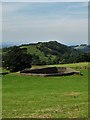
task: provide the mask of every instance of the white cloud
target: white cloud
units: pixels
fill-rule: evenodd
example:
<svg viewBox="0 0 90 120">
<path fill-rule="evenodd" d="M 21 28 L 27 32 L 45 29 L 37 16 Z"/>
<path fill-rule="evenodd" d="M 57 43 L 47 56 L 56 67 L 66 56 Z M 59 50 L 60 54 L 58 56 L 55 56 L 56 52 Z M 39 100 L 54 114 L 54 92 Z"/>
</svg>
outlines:
<svg viewBox="0 0 90 120">
<path fill-rule="evenodd" d="M 15 3 L 11 2 L 2 2 L 2 11 L 4 16 L 8 15 L 12 13 L 14 13 L 19 10 L 25 8 L 26 5 L 27 7 L 27 4 L 23 4 L 22 2 L 22 4 L 18 2 L 13 2 Z"/>
<path fill-rule="evenodd" d="M 0 44 L 2 41 L 2 3 L 0 3 Z"/>
<path fill-rule="evenodd" d="M 87 12 L 82 11 L 76 12 L 68 11 L 65 13 L 65 15 L 53 16 L 55 15 L 50 16 L 46 15 L 42 16 L 33 16 L 33 14 L 23 15 L 25 14 L 16 14 L 16 11 L 21 9 L 22 8 L 26 7 L 26 4 L 21 4 L 23 5 L 16 3 L 11 5 L 2 3 L 5 5 L 3 9 L 4 14 L 3 17 L 3 42 L 12 42 L 25 43 L 43 41 L 53 40 L 57 40 L 61 42 L 62 43 L 68 43 L 66 44 L 73 43 L 71 44 L 78 43 L 88 43 L 88 16 L 85 18 L 80 19 L 71 17 L 70 14 L 72 15 L 73 14 L 79 15 L 83 14 L 87 15 Z M 66 17 L 66 13 L 69 15 L 67 16 Z M 85 5 L 84 3 L 83 6 Z M 74 5 L 73 7 L 75 7 Z"/>
<path fill-rule="evenodd" d="M 60 40 L 60 41 L 65 43 L 66 41 L 66 43 L 75 42 L 73 43 L 78 42 L 83 43 L 88 41 L 87 35 L 88 31 L 88 23 L 87 19 L 74 20 L 70 19 L 72 20 L 65 18 L 67 19 L 55 19 L 57 20 L 53 19 L 52 20 L 48 19 L 50 20 L 45 19 L 39 20 L 41 19 L 37 19 L 37 22 L 36 20 L 32 20 L 28 19 L 29 20 L 22 19 L 22 21 L 15 20 L 13 23 L 9 22 L 4 23 L 3 30 L 3 34 L 4 32 L 3 36 L 4 40 L 9 40 L 13 41 L 13 40 L 17 42 L 17 40 L 23 42 L 32 42 L 45 40 L 47 41 L 49 39 L 55 39 Z M 16 36 L 18 37 L 13 37 Z"/>
<path fill-rule="evenodd" d="M 89 0 L 2 0 L 2 2 L 89 2 Z"/>
</svg>

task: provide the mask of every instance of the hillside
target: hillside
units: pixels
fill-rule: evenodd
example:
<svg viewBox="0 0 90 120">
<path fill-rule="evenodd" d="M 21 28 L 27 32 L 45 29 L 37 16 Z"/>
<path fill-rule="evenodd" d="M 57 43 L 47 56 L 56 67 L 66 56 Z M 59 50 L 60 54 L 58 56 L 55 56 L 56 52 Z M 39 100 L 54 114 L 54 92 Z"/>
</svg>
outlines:
<svg viewBox="0 0 90 120">
<path fill-rule="evenodd" d="M 49 64 L 51 60 L 52 61 L 54 62 L 57 58 L 57 56 L 60 56 L 61 52 L 63 52 L 63 49 L 60 53 L 60 50 L 58 50 L 63 48 L 60 48 L 64 45 L 60 45 L 62 44 L 55 42 L 57 41 L 51 41 L 49 42 L 42 42 L 44 43 L 40 42 L 36 44 L 32 44 L 19 46 L 21 47 L 19 48 L 27 48 L 27 53 L 34 55 L 39 56 L 40 60 L 45 61 L 47 64 L 49 61 Z"/>
<path fill-rule="evenodd" d="M 66 63 L 71 63 L 84 61 L 84 53 L 78 51 L 73 49 L 73 48 L 67 46 L 63 44 L 61 44 L 56 41 L 52 41 L 48 42 L 40 42 L 36 44 L 21 45 L 20 48 L 27 48 L 27 52 L 28 54 L 32 54 L 35 58 L 36 55 L 37 57 L 42 63 L 43 64 L 51 64 Z"/>
<path fill-rule="evenodd" d="M 71 48 L 78 50 L 85 53 L 89 53 L 90 51 L 90 45 L 82 44 L 81 45 L 71 46 Z"/>
<path fill-rule="evenodd" d="M 29 54 L 32 56 L 32 63 L 30 64 L 34 65 L 38 65 L 53 64 L 58 64 L 62 63 L 60 64 L 67 63 L 73 63 L 87 61 L 87 59 L 88 59 L 86 54 L 82 52 L 72 48 L 72 47 L 67 46 L 63 44 L 59 43 L 56 41 L 51 41 L 47 42 L 39 42 L 35 44 L 23 44 L 18 47 L 24 50 L 28 52 L 26 53 Z M 5 56 L 8 50 L 9 50 L 13 47 L 9 47 L 7 48 L 3 48 L 3 56 Z"/>
</svg>

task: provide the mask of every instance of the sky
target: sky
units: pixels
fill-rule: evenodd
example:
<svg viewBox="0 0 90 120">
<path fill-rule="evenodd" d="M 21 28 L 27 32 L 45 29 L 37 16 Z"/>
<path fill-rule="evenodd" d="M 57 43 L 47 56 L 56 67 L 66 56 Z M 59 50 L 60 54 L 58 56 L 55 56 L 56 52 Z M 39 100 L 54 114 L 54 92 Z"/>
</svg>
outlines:
<svg viewBox="0 0 90 120">
<path fill-rule="evenodd" d="M 2 42 L 5 43 L 17 44 L 32 43 L 42 42 L 53 41 L 57 41 L 64 44 L 69 45 L 84 44 L 88 44 L 88 2 L 2 2 Z"/>
</svg>

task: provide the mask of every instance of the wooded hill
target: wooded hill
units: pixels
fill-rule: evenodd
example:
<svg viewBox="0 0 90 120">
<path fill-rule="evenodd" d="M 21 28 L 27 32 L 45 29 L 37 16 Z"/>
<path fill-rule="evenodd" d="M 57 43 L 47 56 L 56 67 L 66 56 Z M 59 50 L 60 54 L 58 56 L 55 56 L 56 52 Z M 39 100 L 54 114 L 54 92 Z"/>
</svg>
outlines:
<svg viewBox="0 0 90 120">
<path fill-rule="evenodd" d="M 85 53 L 89 53 L 90 51 L 90 45 L 84 44 L 80 44 L 82 45 L 71 46 L 71 48 L 78 50 Z"/>
<path fill-rule="evenodd" d="M 52 41 L 48 42 L 39 42 L 35 44 L 23 44 L 18 47 L 28 52 L 27 53 L 27 54 L 32 56 L 32 60 L 31 64 L 33 65 L 37 65 L 52 64 L 58 64 L 62 63 L 60 64 L 67 63 L 73 63 L 86 61 L 90 61 L 89 59 L 90 57 L 89 58 L 90 54 L 89 53 L 87 54 L 72 48 L 72 47 L 67 46 L 63 44 L 61 44 L 56 41 Z M 8 50 L 9 50 L 13 47 L 8 47 L 10 48 L 3 48 L 3 56 L 5 56 Z"/>
</svg>

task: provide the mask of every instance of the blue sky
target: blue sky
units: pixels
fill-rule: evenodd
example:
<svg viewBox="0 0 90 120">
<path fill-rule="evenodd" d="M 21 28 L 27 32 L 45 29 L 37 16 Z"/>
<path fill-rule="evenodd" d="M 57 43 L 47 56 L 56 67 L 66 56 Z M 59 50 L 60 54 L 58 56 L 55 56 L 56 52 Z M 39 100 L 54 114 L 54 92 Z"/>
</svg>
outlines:
<svg viewBox="0 0 90 120">
<path fill-rule="evenodd" d="M 88 2 L 44 2 L 20 2 L 3 2 L 2 5 L 2 38 L 4 43 L 11 43 L 18 44 L 29 43 L 33 43 L 42 41 L 43 42 L 45 41 L 56 40 L 61 43 L 69 45 L 80 44 L 84 43 L 88 43 Z"/>
</svg>

